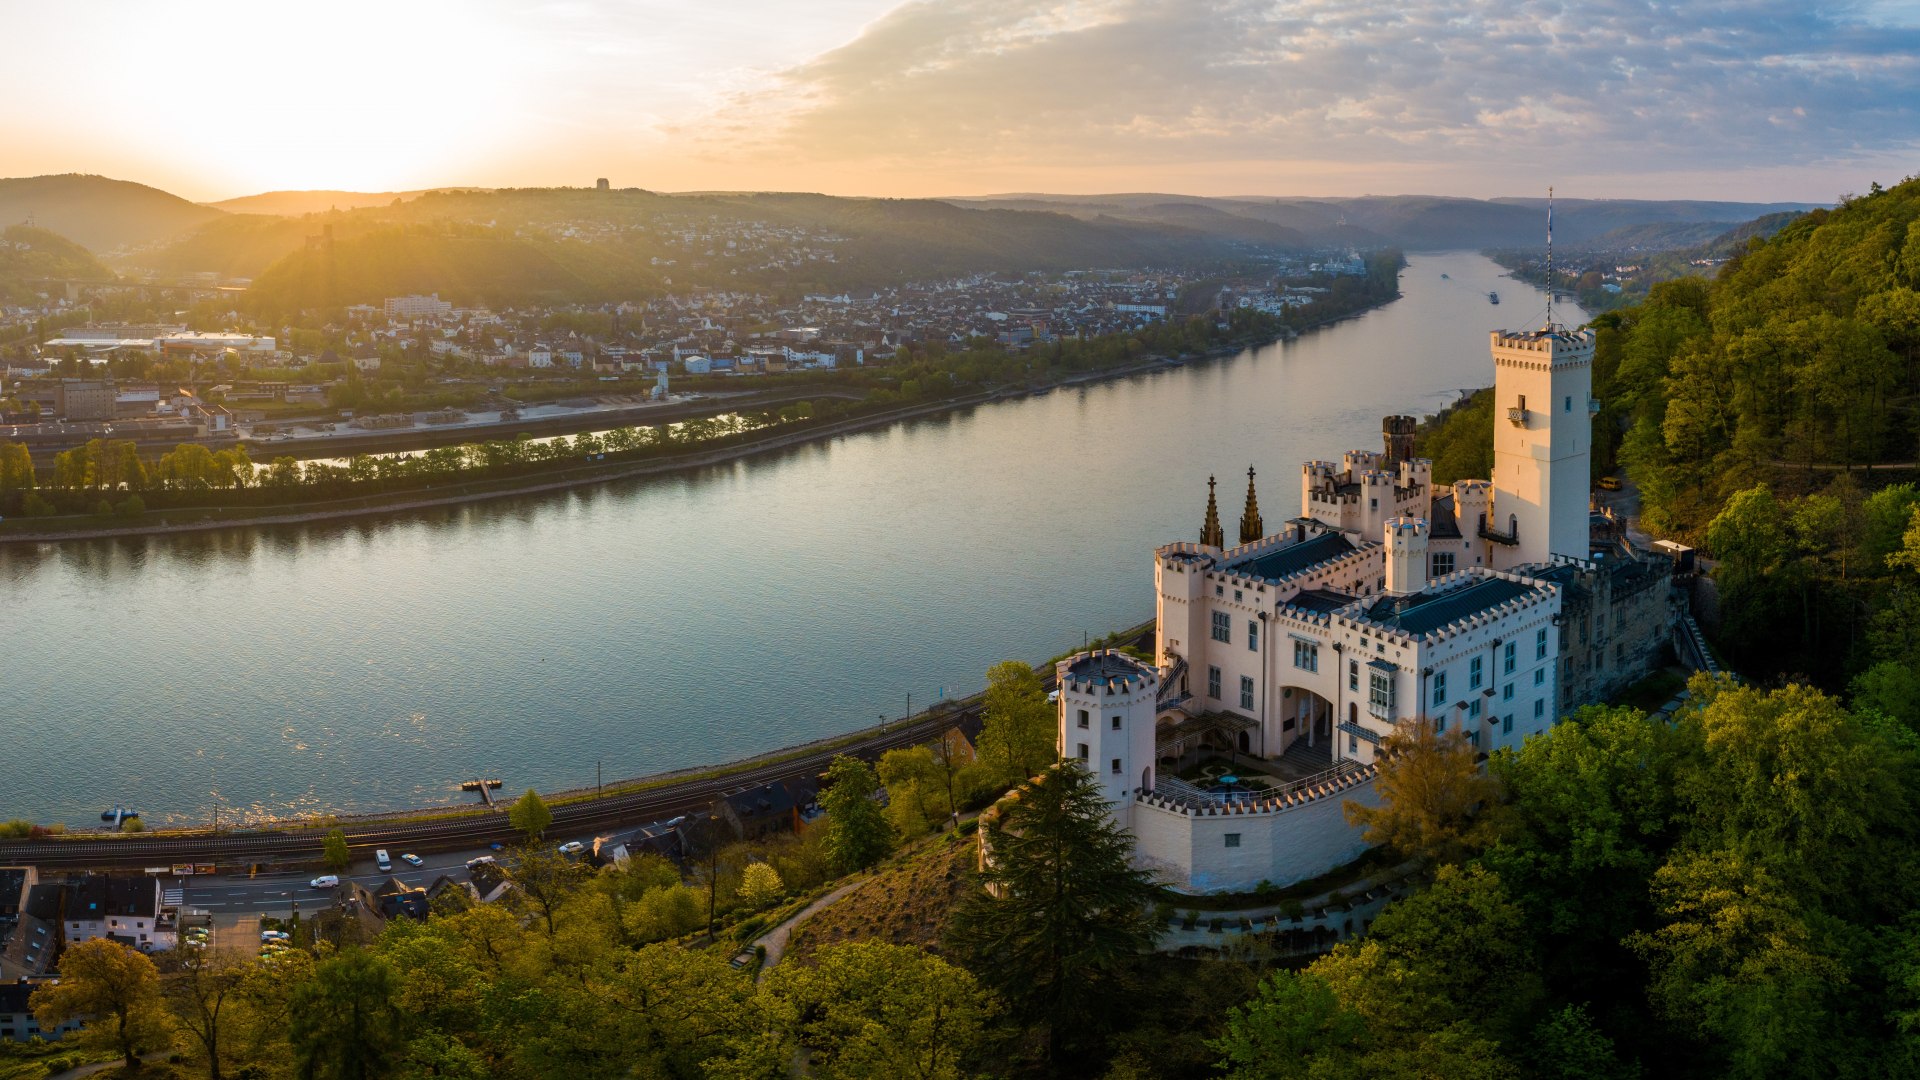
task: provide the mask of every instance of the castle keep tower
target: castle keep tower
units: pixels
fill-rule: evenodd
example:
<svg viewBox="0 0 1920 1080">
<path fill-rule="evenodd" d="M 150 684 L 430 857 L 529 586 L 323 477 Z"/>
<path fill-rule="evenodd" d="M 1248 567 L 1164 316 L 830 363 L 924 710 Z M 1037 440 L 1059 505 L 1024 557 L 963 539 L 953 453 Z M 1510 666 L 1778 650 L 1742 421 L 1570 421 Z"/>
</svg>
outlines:
<svg viewBox="0 0 1920 1080">
<path fill-rule="evenodd" d="M 1493 331 L 1490 348 L 1496 366 L 1494 459 L 1492 511 L 1485 525 L 1496 569 L 1547 561 L 1552 554 L 1584 559 L 1589 556 L 1587 511 L 1590 485 L 1593 331 L 1552 326 L 1537 331 Z"/>
<path fill-rule="evenodd" d="M 1138 790 L 1151 790 L 1154 785 L 1157 701 L 1160 684 L 1158 670 L 1116 649 L 1080 653 L 1056 665 L 1059 693 L 1058 733 L 1061 757 L 1080 761 L 1095 777 L 1119 824 L 1130 827 L 1133 797 Z"/>
</svg>

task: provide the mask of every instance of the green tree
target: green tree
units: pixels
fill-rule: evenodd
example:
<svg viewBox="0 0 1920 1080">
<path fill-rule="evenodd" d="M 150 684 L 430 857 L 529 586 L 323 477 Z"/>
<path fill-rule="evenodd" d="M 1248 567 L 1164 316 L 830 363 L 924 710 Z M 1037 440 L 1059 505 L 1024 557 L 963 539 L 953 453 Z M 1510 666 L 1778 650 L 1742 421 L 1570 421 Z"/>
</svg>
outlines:
<svg viewBox="0 0 1920 1080">
<path fill-rule="evenodd" d="M 875 797 L 882 786 L 872 766 L 857 758 L 842 755 L 834 758 L 828 770 L 828 785 L 818 798 L 826 814 L 826 843 L 829 857 L 842 874 L 869 868 L 893 849 L 894 833 Z"/>
<path fill-rule="evenodd" d="M 177 1023 L 198 1042 L 207 1059 L 210 1080 L 221 1080 L 224 1055 L 229 1051 L 225 1035 L 231 1030 L 234 1013 L 244 1005 L 244 988 L 253 971 L 230 952 L 209 951 L 201 955 L 184 958 L 179 970 L 165 980 L 164 993 Z"/>
<path fill-rule="evenodd" d="M 751 910 L 761 910 L 778 901 L 785 891 L 780 876 L 773 866 L 765 862 L 752 862 L 747 865 L 743 873 L 743 878 L 739 893 L 740 900 Z"/>
<path fill-rule="evenodd" d="M 1358 1077 L 1358 1057 L 1369 1045 L 1365 1023 L 1358 1013 L 1342 1005 L 1326 982 L 1314 974 L 1281 969 L 1261 980 L 1253 999 L 1231 1010 L 1223 1034 L 1209 1044 L 1220 1057 L 1218 1063 L 1228 1080 L 1311 1080 L 1347 1076 Z"/>
<path fill-rule="evenodd" d="M 352 857 L 343 829 L 335 828 L 328 831 L 323 842 L 323 861 L 327 867 L 337 873 L 342 873 L 350 866 Z"/>
<path fill-rule="evenodd" d="M 996 771 L 1000 780 L 1009 785 L 1024 781 L 1058 758 L 1055 708 L 1047 700 L 1039 676 L 1024 662 L 1009 659 L 990 668 L 983 709 L 983 726 L 979 742 L 980 758 Z"/>
<path fill-rule="evenodd" d="M 766 992 L 795 1017 L 799 1042 L 813 1051 L 812 1074 L 839 1080 L 888 1080 L 898 1077 L 951 1080 L 972 1076 L 997 1005 L 968 972 L 912 947 L 872 942 L 859 942 L 821 948 L 809 965 L 785 964 L 768 975 Z"/>
<path fill-rule="evenodd" d="M 390 1075 L 404 1048 L 403 1016 L 394 1001 L 398 981 L 391 966 L 366 949 L 350 949 L 316 966 L 312 979 L 296 987 L 291 997 L 288 1033 L 298 1076 L 303 1080 L 367 1080 Z"/>
<path fill-rule="evenodd" d="M 1348 822 L 1366 827 L 1365 841 L 1432 864 L 1454 863 L 1489 845 L 1498 834 L 1498 781 L 1480 769 L 1474 747 L 1460 728 L 1438 735 L 1427 722 L 1399 723 L 1383 743 L 1374 788 L 1381 805 L 1373 806 L 1350 800 L 1342 804 Z"/>
<path fill-rule="evenodd" d="M 158 971 L 146 955 L 107 939 L 97 938 L 72 945 L 60 955 L 58 980 L 38 986 L 29 997 L 29 1004 L 41 1029 L 52 1031 L 74 1019 L 84 1020 L 83 1041 L 119 1055 L 129 1073 L 137 1068 L 142 1051 L 164 1048 L 171 1036 Z"/>
<path fill-rule="evenodd" d="M 526 836 L 529 844 L 536 843 L 553 821 L 553 815 L 535 789 L 529 788 L 509 809 L 509 822 Z"/>
<path fill-rule="evenodd" d="M 1065 762 L 1039 775 L 983 818 L 985 865 L 981 877 L 986 888 L 967 896 L 954 910 L 949 929 L 950 944 L 982 982 L 997 993 L 1023 1018 L 1030 1018 L 1044 1029 L 1049 1056 L 1058 1063 L 1068 1047 L 1105 1028 L 1123 992 L 1128 961 L 1151 947 L 1159 928 L 1149 909 L 1157 893 L 1151 875 L 1130 865 L 1131 838 L 1115 824 L 1096 780 L 1078 762 Z"/>
</svg>

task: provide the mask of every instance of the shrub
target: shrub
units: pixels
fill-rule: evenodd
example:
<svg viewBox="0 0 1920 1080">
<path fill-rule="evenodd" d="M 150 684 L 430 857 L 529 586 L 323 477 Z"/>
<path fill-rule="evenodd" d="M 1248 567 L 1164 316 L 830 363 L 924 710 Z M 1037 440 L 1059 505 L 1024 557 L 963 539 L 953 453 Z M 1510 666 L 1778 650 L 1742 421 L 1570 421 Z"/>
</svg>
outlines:
<svg viewBox="0 0 1920 1080">
<path fill-rule="evenodd" d="M 115 509 L 120 516 L 127 517 L 137 517 L 145 512 L 144 500 L 138 494 L 131 494 L 117 505 Z"/>
<path fill-rule="evenodd" d="M 42 517 L 55 515 L 56 511 L 53 505 L 37 493 L 29 492 L 22 501 L 22 512 L 25 517 Z"/>
<path fill-rule="evenodd" d="M 114 512 L 114 508 L 110 501 L 104 498 L 100 498 L 94 506 L 93 513 L 97 516 L 111 516 Z"/>
</svg>

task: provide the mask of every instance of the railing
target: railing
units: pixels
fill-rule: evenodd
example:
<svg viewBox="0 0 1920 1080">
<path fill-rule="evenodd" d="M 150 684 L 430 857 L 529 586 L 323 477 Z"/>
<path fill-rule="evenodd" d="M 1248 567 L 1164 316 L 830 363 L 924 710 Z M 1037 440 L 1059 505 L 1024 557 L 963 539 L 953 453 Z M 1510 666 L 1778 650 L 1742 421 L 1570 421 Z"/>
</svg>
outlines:
<svg viewBox="0 0 1920 1080">
<path fill-rule="evenodd" d="M 1223 792 L 1208 791 L 1174 777 L 1157 777 L 1152 791 L 1140 794 L 1163 804 L 1190 810 L 1256 812 L 1275 810 L 1336 789 L 1348 787 L 1373 773 L 1373 767 L 1350 760 L 1341 760 L 1321 772 L 1277 786 L 1254 790 Z"/>
</svg>

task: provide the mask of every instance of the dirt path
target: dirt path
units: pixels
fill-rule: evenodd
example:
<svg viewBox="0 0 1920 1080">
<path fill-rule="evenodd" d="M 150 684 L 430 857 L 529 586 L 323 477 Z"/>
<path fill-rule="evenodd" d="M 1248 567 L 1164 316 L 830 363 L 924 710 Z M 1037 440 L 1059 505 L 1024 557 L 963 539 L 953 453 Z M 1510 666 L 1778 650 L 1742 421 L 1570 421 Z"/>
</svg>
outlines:
<svg viewBox="0 0 1920 1080">
<path fill-rule="evenodd" d="M 870 882 L 872 878 L 863 878 L 837 888 L 816 900 L 791 917 L 754 941 L 753 945 L 764 948 L 765 954 L 761 969 L 762 973 L 776 965 L 783 955 L 793 931 L 802 923 L 820 911 L 837 902 L 845 896 Z"/>
</svg>

